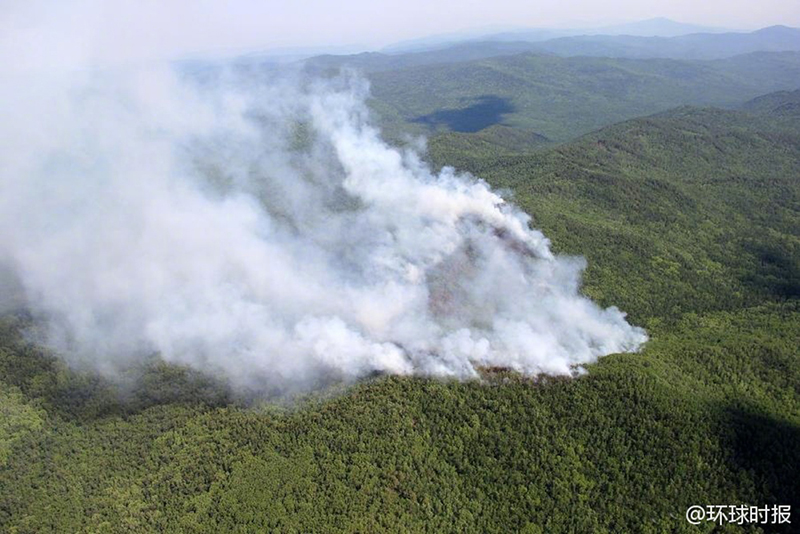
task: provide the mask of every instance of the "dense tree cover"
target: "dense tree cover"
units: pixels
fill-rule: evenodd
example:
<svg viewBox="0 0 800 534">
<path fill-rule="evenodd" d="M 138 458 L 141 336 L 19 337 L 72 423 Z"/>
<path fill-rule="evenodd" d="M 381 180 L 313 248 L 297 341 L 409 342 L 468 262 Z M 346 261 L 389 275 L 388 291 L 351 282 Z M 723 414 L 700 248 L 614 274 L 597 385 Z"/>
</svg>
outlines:
<svg viewBox="0 0 800 534">
<path fill-rule="evenodd" d="M 564 58 L 544 55 L 522 54 L 446 64 L 411 67 L 388 71 L 367 73 L 372 85 L 373 107 L 382 117 L 382 125 L 392 137 L 400 137 L 404 132 L 456 131 L 475 131 L 477 125 L 486 126 L 486 115 L 472 113 L 486 96 L 502 100 L 504 112 L 495 120 L 505 125 L 534 132 L 556 141 L 566 141 L 604 126 L 635 117 L 659 112 L 682 105 L 735 107 L 754 97 L 773 91 L 795 89 L 800 85 L 800 52 L 758 53 L 711 61 L 585 57 Z"/>
<path fill-rule="evenodd" d="M 239 531 L 473 531 L 477 532 L 640 531 L 690 531 L 681 514 L 694 503 L 796 502 L 800 461 L 797 342 L 800 337 L 800 309 L 790 303 L 688 317 L 669 334 L 656 338 L 642 354 L 607 357 L 579 379 L 525 379 L 503 372 L 469 384 L 393 377 L 362 384 L 340 396 L 283 411 L 267 407 L 257 410 L 185 401 L 136 409 L 105 399 L 106 413 L 96 411 L 103 394 L 91 393 L 67 411 L 61 409 L 80 377 L 57 367 L 47 356 L 8 339 L 3 362 L 14 369 L 34 359 L 39 373 L 17 372 L 9 378 L 20 386 L 4 385 L 4 411 L 20 411 L 10 453 L 2 467 L 0 521 L 10 532 Z"/>
<path fill-rule="evenodd" d="M 417 378 L 380 377 L 290 403 L 239 398 L 209 378 L 153 360 L 130 374 L 122 384 L 110 384 L 88 372 L 71 369 L 23 337 L 32 322 L 22 313 L 6 315 L 0 329 L 0 530 L 14 532 L 712 532 L 713 524 L 691 527 L 683 517 L 691 504 L 795 504 L 800 502 L 800 305 L 798 301 L 800 136 L 793 128 L 755 115 L 684 107 L 662 115 L 616 125 L 555 149 L 497 157 L 491 148 L 496 133 L 447 136 L 431 140 L 430 159 L 464 167 L 511 191 L 562 253 L 584 253 L 589 261 L 585 292 L 606 305 L 618 305 L 653 336 L 641 353 L 606 356 L 578 378 L 527 378 L 499 370 L 487 371 L 482 379 L 465 383 Z M 775 529 L 728 525 L 717 532 L 771 532 Z"/>
<path fill-rule="evenodd" d="M 447 132 L 437 135 L 433 141 L 433 148 L 436 152 L 437 161 L 446 162 L 452 157 L 452 161 L 461 161 L 465 158 L 477 158 L 488 156 L 515 156 L 536 151 L 545 148 L 553 146 L 553 142 L 547 138 L 536 133 L 496 124 L 473 133 Z"/>
</svg>

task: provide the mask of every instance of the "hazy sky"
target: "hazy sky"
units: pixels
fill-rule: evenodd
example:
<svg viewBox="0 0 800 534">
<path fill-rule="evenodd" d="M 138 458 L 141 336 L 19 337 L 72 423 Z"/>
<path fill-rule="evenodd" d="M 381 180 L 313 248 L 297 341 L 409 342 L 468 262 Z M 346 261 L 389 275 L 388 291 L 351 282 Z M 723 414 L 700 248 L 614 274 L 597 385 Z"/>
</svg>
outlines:
<svg viewBox="0 0 800 534">
<path fill-rule="evenodd" d="M 0 0 L 4 4 L 0 12 L 0 46 L 22 63 L 45 57 L 67 63 L 76 59 L 111 62 L 169 57 L 208 51 L 215 52 L 273 48 L 356 44 L 366 48 L 377 48 L 400 40 L 479 27 L 494 26 L 568 27 L 596 26 L 662 16 L 683 22 L 734 28 L 755 28 L 776 24 L 800 26 L 800 0 L 559 0 L 555 1 L 509 0 L 268 0 L 187 1 L 179 0 L 57 0 L 52 2 L 32 0 Z"/>
</svg>

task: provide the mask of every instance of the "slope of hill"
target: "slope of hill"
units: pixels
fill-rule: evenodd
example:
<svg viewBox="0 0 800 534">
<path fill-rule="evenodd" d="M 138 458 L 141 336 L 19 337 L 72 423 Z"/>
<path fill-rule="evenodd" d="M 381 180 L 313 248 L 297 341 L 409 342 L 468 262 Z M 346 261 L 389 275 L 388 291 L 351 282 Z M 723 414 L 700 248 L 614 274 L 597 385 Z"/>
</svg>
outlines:
<svg viewBox="0 0 800 534">
<path fill-rule="evenodd" d="M 754 113 L 767 114 L 775 117 L 794 118 L 800 118 L 800 90 L 793 91 L 781 91 L 761 96 L 742 104 L 741 109 Z"/>
<path fill-rule="evenodd" d="M 544 149 L 553 145 L 552 141 L 545 137 L 535 133 L 496 124 L 473 133 L 457 132 L 448 132 L 438 135 L 433 141 L 437 156 L 439 161 L 458 161 L 464 158 L 472 158 L 490 156 L 514 156 Z"/>
<path fill-rule="evenodd" d="M 409 131 L 420 133 L 441 130 L 474 131 L 496 123 L 532 131 L 556 141 L 563 141 L 612 123 L 634 117 L 658 112 L 680 105 L 736 106 L 758 95 L 777 90 L 793 89 L 800 86 L 800 53 L 760 53 L 713 61 L 642 60 L 595 58 L 565 58 L 524 54 L 474 61 L 415 67 L 369 74 L 374 98 L 373 105 L 390 137 Z"/>
<path fill-rule="evenodd" d="M 10 532 L 425 532 L 695 532 L 683 517 L 688 506 L 703 503 L 788 504 L 800 501 L 800 395 L 800 308 L 798 304 L 800 131 L 764 116 L 711 109 L 681 108 L 660 115 L 621 123 L 547 151 L 513 155 L 476 150 L 486 133 L 447 135 L 430 140 L 430 158 L 471 170 L 500 187 L 510 188 L 561 252 L 586 254 L 589 261 L 585 293 L 629 311 L 632 321 L 648 326 L 652 339 L 641 353 L 607 356 L 578 378 L 529 380 L 497 370 L 483 380 L 462 383 L 414 378 L 380 378 L 291 407 L 270 404 L 242 410 L 218 384 L 179 368 L 154 363 L 131 381 L 123 401 L 114 387 L 93 376 L 70 371 L 19 334 L 29 320 L 23 315 L 5 317 L 0 329 L 0 529 Z M 506 132 L 510 149 L 529 146 L 535 139 Z M 770 525 L 770 532 L 790 532 L 793 525 Z"/>
</svg>

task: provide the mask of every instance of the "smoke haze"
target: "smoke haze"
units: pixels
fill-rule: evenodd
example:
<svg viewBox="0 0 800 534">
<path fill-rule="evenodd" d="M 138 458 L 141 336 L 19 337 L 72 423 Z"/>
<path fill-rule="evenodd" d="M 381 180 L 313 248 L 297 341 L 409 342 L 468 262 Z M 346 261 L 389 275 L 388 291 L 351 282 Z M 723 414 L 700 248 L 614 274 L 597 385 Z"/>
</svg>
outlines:
<svg viewBox="0 0 800 534">
<path fill-rule="evenodd" d="M 0 170 L 0 254 L 24 289 L 27 306 L 48 324 L 44 341 L 73 363 L 89 364 L 110 376 L 150 355 L 224 377 L 236 386 L 304 389 L 325 380 L 352 380 L 375 372 L 471 377 L 479 366 L 507 366 L 525 373 L 565 374 L 608 353 L 636 350 L 647 338 L 643 330 L 628 324 L 617 308 L 602 309 L 578 293 L 583 259 L 552 256 L 546 237 L 529 227 L 529 217 L 497 195 L 484 182 L 446 168 L 435 175 L 414 151 L 388 147 L 368 121 L 366 82 L 352 74 L 325 81 L 230 72 L 189 79 L 166 68 L 98 72 L 31 78 L 19 75 L 2 96 L 11 104 L 2 111 Z"/>
</svg>

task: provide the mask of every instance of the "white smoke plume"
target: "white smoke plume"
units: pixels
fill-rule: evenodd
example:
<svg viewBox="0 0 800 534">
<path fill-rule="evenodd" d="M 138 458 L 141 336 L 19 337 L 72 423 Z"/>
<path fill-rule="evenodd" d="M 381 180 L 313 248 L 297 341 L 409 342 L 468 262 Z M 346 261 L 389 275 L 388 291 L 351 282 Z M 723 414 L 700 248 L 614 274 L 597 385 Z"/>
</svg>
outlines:
<svg viewBox="0 0 800 534">
<path fill-rule="evenodd" d="M 109 375 L 156 352 L 165 360 L 224 377 L 236 386 L 302 388 L 328 379 L 351 380 L 376 372 L 471 377 L 479 366 L 504 366 L 526 373 L 570 374 L 575 367 L 610 353 L 635 350 L 647 339 L 643 329 L 631 326 L 617 308 L 602 309 L 578 293 L 584 260 L 552 256 L 547 238 L 529 227 L 530 218 L 496 194 L 484 182 L 446 168 L 435 175 L 415 152 L 386 145 L 367 118 L 367 83 L 353 75 L 318 83 L 239 73 L 188 80 L 168 70 L 139 69 L 120 72 L 85 71 L 82 83 L 26 83 L 24 91 L 8 91 L 0 129 L 0 262 L 10 265 L 23 285 L 28 306 L 48 323 L 46 342 L 70 361 L 89 363 Z"/>
</svg>

